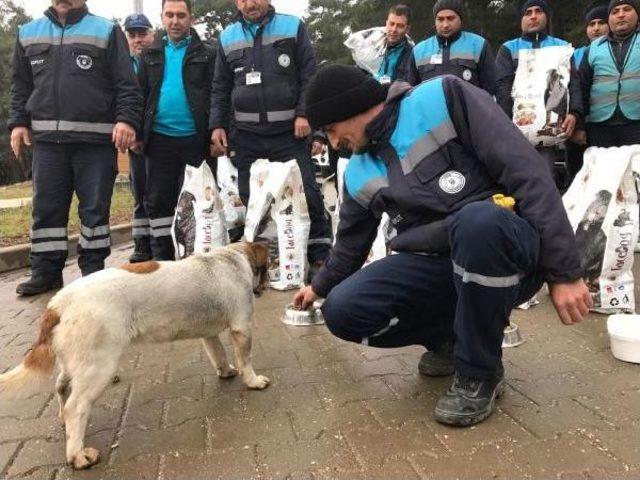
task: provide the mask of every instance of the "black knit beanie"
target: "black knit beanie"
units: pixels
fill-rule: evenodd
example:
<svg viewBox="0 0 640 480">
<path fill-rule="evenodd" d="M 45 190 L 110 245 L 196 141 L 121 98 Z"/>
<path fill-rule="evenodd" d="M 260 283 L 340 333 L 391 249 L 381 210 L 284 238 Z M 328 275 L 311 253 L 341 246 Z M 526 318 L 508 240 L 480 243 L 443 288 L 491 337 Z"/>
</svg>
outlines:
<svg viewBox="0 0 640 480">
<path fill-rule="evenodd" d="M 340 65 L 330 65 L 319 70 L 312 80 L 308 88 L 306 96 L 306 112 L 308 120 L 314 129 L 320 128 L 330 124 L 348 119 L 364 112 L 378 104 L 384 102 L 386 97 L 386 89 L 376 80 L 355 67 Z"/>
<path fill-rule="evenodd" d="M 458 14 L 461 19 L 463 16 L 464 6 L 462 0 L 437 0 L 433 8 L 433 17 L 435 18 L 440 11 L 445 10 L 451 10 Z"/>
<path fill-rule="evenodd" d="M 594 2 L 587 7 L 585 11 L 585 21 L 588 25 L 592 21 L 596 19 L 601 19 L 606 22 L 608 15 L 608 8 L 607 4 L 600 1 L 601 2 Z"/>
<path fill-rule="evenodd" d="M 545 0 L 528 0 L 524 2 L 521 8 L 521 17 L 525 15 L 526 10 L 532 7 L 540 7 L 549 18 L 551 11 L 548 2 Z"/>
<path fill-rule="evenodd" d="M 609 4 L 608 10 L 608 14 L 611 14 L 612 10 L 617 6 L 627 4 L 633 7 L 636 11 L 636 12 L 640 14 L 640 6 L 638 0 L 612 0 Z"/>
</svg>

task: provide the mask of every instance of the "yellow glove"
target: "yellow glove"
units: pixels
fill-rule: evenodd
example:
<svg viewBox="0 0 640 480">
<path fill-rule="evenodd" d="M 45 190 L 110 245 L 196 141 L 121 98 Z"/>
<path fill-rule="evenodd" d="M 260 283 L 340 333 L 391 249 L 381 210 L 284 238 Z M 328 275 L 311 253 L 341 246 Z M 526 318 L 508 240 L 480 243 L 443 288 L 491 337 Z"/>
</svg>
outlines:
<svg viewBox="0 0 640 480">
<path fill-rule="evenodd" d="M 493 202 L 499 207 L 504 208 L 513 212 L 515 210 L 516 202 L 513 197 L 506 196 L 502 194 L 497 194 L 492 197 Z"/>
</svg>

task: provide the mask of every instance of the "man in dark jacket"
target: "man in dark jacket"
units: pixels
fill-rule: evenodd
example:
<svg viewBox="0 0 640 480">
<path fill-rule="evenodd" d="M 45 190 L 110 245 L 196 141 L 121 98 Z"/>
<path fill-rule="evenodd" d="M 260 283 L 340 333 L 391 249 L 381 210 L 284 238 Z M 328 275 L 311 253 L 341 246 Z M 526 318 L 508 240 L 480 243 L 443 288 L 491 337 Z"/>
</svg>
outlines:
<svg viewBox="0 0 640 480">
<path fill-rule="evenodd" d="M 408 37 L 411 26 L 411 8 L 405 5 L 399 4 L 390 8 L 385 25 L 387 43 L 387 47 L 380 68 L 375 77 L 381 84 L 388 85 L 397 79 L 399 74 L 411 55 L 413 48 L 413 44 Z"/>
<path fill-rule="evenodd" d="M 580 68 L 580 76 L 583 98 L 587 115 L 586 123 L 589 146 L 609 147 L 640 144 L 640 35 L 638 31 L 638 15 L 640 8 L 637 0 L 612 0 L 609 5 L 608 13 L 609 34 L 593 41 L 584 54 Z"/>
<path fill-rule="evenodd" d="M 395 82 L 385 103 L 384 88 L 352 67 L 334 66 L 321 70 L 308 90 L 307 114 L 314 127 L 324 126 L 332 146 L 346 146 L 355 151 L 345 172 L 345 188 L 336 243 L 322 271 L 293 299 L 297 308 L 307 308 L 318 296 L 327 297 L 322 309 L 329 331 L 346 340 L 385 349 L 419 344 L 431 351 L 421 359 L 420 373 L 438 375 L 456 373 L 450 389 L 437 403 L 435 414 L 439 422 L 462 426 L 478 423 L 488 417 L 504 387 L 501 342 L 512 308 L 533 296 L 545 280 L 550 284 L 551 298 L 563 323 L 570 324 L 581 321 L 592 301 L 584 281 L 573 233 L 552 178 L 537 153 L 487 93 L 451 75 L 424 82 L 412 90 L 409 85 Z M 390 246 L 396 253 L 359 270 L 368 256 L 383 212 L 387 213 L 398 233 Z M 441 348 L 453 341 L 454 357 L 447 357 Z"/>
<path fill-rule="evenodd" d="M 416 45 L 406 67 L 405 79 L 412 85 L 416 85 L 423 81 L 445 74 L 451 74 L 463 79 L 485 90 L 490 94 L 494 96 L 496 84 L 495 61 L 490 44 L 481 36 L 462 30 L 462 23 L 464 6 L 462 0 L 438 0 L 434 6 L 433 11 L 436 31 L 436 35 L 425 40 Z"/>
<path fill-rule="evenodd" d="M 146 188 L 146 169 L 144 155 L 129 150 L 129 168 L 131 188 L 134 199 L 134 214 L 132 224 L 132 234 L 134 242 L 134 251 L 128 260 L 132 263 L 152 260 L 149 218 L 144 203 L 144 195 Z M 124 26 L 125 32 L 129 45 L 132 66 L 136 75 L 139 70 L 140 54 L 147 48 L 154 42 L 154 35 L 152 25 L 146 16 L 142 14 L 132 14 L 125 19 Z"/>
<path fill-rule="evenodd" d="M 172 260 L 175 256 L 171 228 L 183 180 L 185 165 L 199 166 L 209 153 L 209 118 L 210 90 L 214 71 L 215 49 L 201 40 L 195 30 L 191 28 L 193 20 L 190 0 L 164 0 L 161 20 L 166 31 L 141 56 L 139 80 L 145 99 L 145 109 L 143 135 L 146 158 L 147 184 L 145 195 L 145 204 L 150 221 L 152 254 L 155 260 Z"/>
<path fill-rule="evenodd" d="M 13 152 L 19 157 L 23 144 L 30 145 L 33 135 L 33 216 L 31 258 L 32 278 L 16 287 L 19 295 L 32 295 L 62 287 L 62 271 L 68 254 L 67 231 L 69 208 L 74 190 L 79 200 L 80 231 L 78 264 L 84 276 L 103 268 L 105 259 L 110 253 L 109 209 L 117 169 L 116 148 L 124 152 L 135 140 L 135 130 L 140 127 L 142 101 L 131 66 L 126 39 L 118 26 L 107 20 L 89 13 L 84 0 L 54 0 L 45 15 L 20 27 L 13 58 L 10 115 L 8 124 Z"/>
<path fill-rule="evenodd" d="M 258 157 L 281 162 L 296 159 L 300 169 L 311 220 L 308 251 L 308 259 L 313 273 L 326 257 L 331 243 L 331 229 L 325 213 L 323 200 L 312 169 L 309 143 L 311 130 L 305 114 L 304 96 L 309 82 L 316 69 L 315 55 L 303 22 L 297 17 L 276 13 L 268 0 L 236 0 L 238 18 L 221 33 L 212 92 L 210 125 L 213 130 L 212 141 L 218 153 L 235 152 L 232 160 L 238 169 L 239 193 L 245 206 L 249 200 L 250 167 Z"/>
</svg>

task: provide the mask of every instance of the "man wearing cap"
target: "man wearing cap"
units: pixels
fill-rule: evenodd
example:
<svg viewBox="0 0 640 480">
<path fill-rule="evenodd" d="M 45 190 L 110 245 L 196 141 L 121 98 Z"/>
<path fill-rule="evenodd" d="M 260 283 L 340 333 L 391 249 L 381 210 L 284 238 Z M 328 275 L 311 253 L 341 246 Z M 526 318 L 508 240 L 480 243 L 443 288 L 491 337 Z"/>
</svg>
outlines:
<svg viewBox="0 0 640 480">
<path fill-rule="evenodd" d="M 607 19 L 608 19 L 608 7 L 607 2 L 594 2 L 585 9 L 586 34 L 588 42 L 587 44 L 576 49 L 573 56 L 573 64 L 579 69 L 585 54 L 588 50 L 588 45 L 596 39 L 608 34 L 609 30 Z M 567 168 L 570 178 L 573 179 L 583 164 L 583 155 L 587 145 L 587 135 L 584 123 L 581 118 L 574 133 L 567 145 Z"/>
<path fill-rule="evenodd" d="M 521 7 L 521 37 L 508 41 L 501 46 L 496 59 L 497 79 L 496 101 L 509 118 L 513 117 L 513 103 L 512 91 L 519 60 L 519 54 L 521 50 L 532 49 L 541 49 L 549 47 L 570 45 L 566 41 L 550 36 L 547 32 L 551 10 L 546 0 L 527 0 Z M 561 127 L 567 137 L 571 137 L 583 110 L 582 105 L 580 85 L 576 68 L 572 62 L 569 86 L 569 111 Z M 539 147 L 538 151 L 544 159 L 550 171 L 555 172 L 555 166 L 558 160 L 564 160 L 564 153 L 553 147 Z M 563 178 L 557 178 L 558 186 L 562 187 Z"/>
<path fill-rule="evenodd" d="M 213 144 L 220 152 L 235 153 L 232 160 L 238 169 L 238 179 L 240 196 L 244 204 L 249 202 L 250 167 L 256 159 L 265 158 L 273 162 L 285 162 L 296 159 L 300 169 L 311 220 L 308 249 L 311 276 L 326 258 L 331 242 L 331 230 L 320 191 L 313 172 L 309 145 L 311 130 L 306 117 L 304 100 L 307 86 L 316 69 L 315 54 L 303 22 L 295 16 L 276 13 L 269 0 L 236 0 L 237 19 L 221 33 L 212 92 L 210 124 Z"/>
<path fill-rule="evenodd" d="M 608 22 L 611 33 L 593 41 L 584 55 L 580 68 L 583 98 L 587 115 L 586 124 L 589 146 L 606 147 L 640 144 L 640 41 L 638 33 L 638 16 L 639 6 L 637 0 L 612 0 L 608 8 Z"/>
<path fill-rule="evenodd" d="M 435 21 L 436 35 L 421 42 L 416 46 L 406 68 L 405 78 L 411 85 L 416 85 L 423 81 L 445 74 L 451 74 L 487 91 L 490 95 L 494 95 L 496 84 L 495 61 L 489 42 L 479 35 L 462 30 L 463 11 L 464 7 L 462 0 L 439 0 L 434 4 L 433 13 Z"/>
<path fill-rule="evenodd" d="M 134 242 L 134 251 L 129 260 L 133 263 L 144 262 L 152 259 L 150 239 L 150 228 L 148 215 L 144 203 L 144 193 L 146 186 L 145 155 L 129 150 L 130 168 L 130 182 L 135 204 L 132 231 Z M 139 57 L 144 49 L 148 48 L 153 43 L 154 37 L 151 23 L 144 14 L 132 14 L 125 19 L 124 27 L 129 46 L 132 65 L 136 74 L 139 70 Z"/>
<path fill-rule="evenodd" d="M 447 75 L 427 81 L 414 88 L 397 81 L 385 101 L 385 88 L 353 67 L 335 65 L 319 70 L 307 94 L 307 114 L 314 128 L 323 126 L 333 147 L 347 146 L 356 152 L 345 172 L 345 188 L 336 242 L 322 271 L 294 297 L 295 307 L 306 308 L 319 297 L 327 297 L 322 309 L 329 331 L 342 339 L 383 349 L 421 344 L 431 352 L 421 358 L 420 373 L 435 375 L 455 374 L 451 387 L 436 403 L 435 418 L 443 423 L 467 427 L 488 418 L 504 388 L 504 372 L 501 359 L 503 332 L 513 307 L 530 298 L 546 280 L 549 284 L 552 300 L 563 323 L 576 324 L 587 314 L 591 299 L 583 280 L 574 235 L 553 180 L 532 146 L 485 92 L 454 76 Z M 399 234 L 390 244 L 396 253 L 360 269 L 369 254 L 383 212 L 387 212 Z M 441 350 L 449 341 L 454 343 L 454 355 Z"/>
<path fill-rule="evenodd" d="M 104 262 L 110 253 L 109 219 L 111 198 L 117 170 L 117 150 L 124 152 L 133 144 L 141 119 L 142 101 L 130 63 L 126 39 L 120 27 L 108 20 L 89 13 L 85 0 L 53 0 L 45 15 L 20 27 L 13 58 L 10 112 L 8 126 L 11 133 L 11 145 L 16 156 L 21 156 L 23 145 L 31 145 L 33 137 L 33 221 L 31 233 L 31 254 L 32 278 L 16 287 L 19 295 L 33 295 L 59 288 L 63 285 L 62 273 L 68 253 L 67 232 L 69 209 L 74 191 L 79 199 L 80 235 L 78 246 L 78 263 L 84 276 L 104 268 Z"/>
<path fill-rule="evenodd" d="M 175 210 L 183 181 L 185 165 L 199 166 L 209 154 L 210 136 L 208 123 L 211 83 L 214 71 L 215 48 L 202 41 L 192 26 L 193 20 L 191 0 L 163 0 L 161 21 L 165 30 L 140 57 L 139 81 L 145 98 L 145 110 L 143 132 L 147 179 L 145 194 L 145 204 L 151 228 L 151 246 L 153 258 L 157 260 L 173 260 L 175 255 L 171 231 Z"/>
</svg>

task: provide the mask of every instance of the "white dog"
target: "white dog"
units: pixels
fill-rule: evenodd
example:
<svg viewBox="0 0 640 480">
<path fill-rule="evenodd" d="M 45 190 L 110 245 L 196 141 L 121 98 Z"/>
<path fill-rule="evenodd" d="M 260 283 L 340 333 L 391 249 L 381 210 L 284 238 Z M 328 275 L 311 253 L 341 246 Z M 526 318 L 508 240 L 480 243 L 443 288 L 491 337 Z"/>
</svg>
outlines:
<svg viewBox="0 0 640 480">
<path fill-rule="evenodd" d="M 99 462 L 99 451 L 84 446 L 84 437 L 91 406 L 114 377 L 121 355 L 131 342 L 163 342 L 181 339 L 202 338 L 207 353 L 220 378 L 231 378 L 239 372 L 228 362 L 218 335 L 229 326 L 238 369 L 245 384 L 252 389 L 264 389 L 269 385 L 269 379 L 254 372 L 250 359 L 251 343 L 251 324 L 254 307 L 253 292 L 258 293 L 268 283 L 267 270 L 268 257 L 265 245 L 244 243 L 220 248 L 206 255 L 191 257 L 179 262 L 149 262 L 108 269 L 77 280 L 53 296 L 41 318 L 39 338 L 19 366 L 0 376 L 0 393 L 17 395 L 36 390 L 49 381 L 57 359 L 60 370 L 55 386 L 60 406 L 60 416 L 66 427 L 66 460 L 76 469 L 87 468 Z"/>
</svg>

